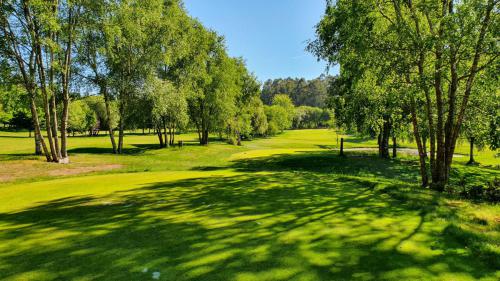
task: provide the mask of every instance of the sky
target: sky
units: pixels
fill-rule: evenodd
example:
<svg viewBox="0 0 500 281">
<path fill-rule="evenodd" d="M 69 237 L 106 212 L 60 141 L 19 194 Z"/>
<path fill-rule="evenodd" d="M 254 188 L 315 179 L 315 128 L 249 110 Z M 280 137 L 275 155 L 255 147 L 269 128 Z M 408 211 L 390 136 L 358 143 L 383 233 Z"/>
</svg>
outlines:
<svg viewBox="0 0 500 281">
<path fill-rule="evenodd" d="M 319 21 L 324 13 L 326 0 L 184 0 L 185 6 L 190 15 L 198 19 L 207 27 L 215 30 L 225 37 L 228 51 L 231 56 L 244 58 L 250 71 L 255 73 L 260 81 L 270 79 L 292 77 L 303 77 L 307 79 L 313 79 L 326 72 L 326 62 L 318 62 L 316 58 L 305 50 L 308 40 L 314 39 L 314 27 Z M 328 72 L 333 75 L 338 72 L 335 67 Z"/>
</svg>

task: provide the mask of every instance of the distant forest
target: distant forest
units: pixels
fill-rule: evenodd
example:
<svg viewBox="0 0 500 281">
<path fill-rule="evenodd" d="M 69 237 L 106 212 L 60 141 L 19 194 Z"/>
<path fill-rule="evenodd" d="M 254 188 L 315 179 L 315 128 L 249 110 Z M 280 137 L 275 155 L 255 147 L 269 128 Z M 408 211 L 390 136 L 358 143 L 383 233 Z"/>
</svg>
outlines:
<svg viewBox="0 0 500 281">
<path fill-rule="evenodd" d="M 279 94 L 284 94 L 289 96 L 292 100 L 295 106 L 307 106 L 324 108 L 326 105 L 328 85 L 335 78 L 332 76 L 322 75 L 314 80 L 307 80 L 303 78 L 291 78 L 268 80 L 264 83 L 261 95 L 262 101 L 267 105 L 271 105 L 274 97 Z"/>
</svg>

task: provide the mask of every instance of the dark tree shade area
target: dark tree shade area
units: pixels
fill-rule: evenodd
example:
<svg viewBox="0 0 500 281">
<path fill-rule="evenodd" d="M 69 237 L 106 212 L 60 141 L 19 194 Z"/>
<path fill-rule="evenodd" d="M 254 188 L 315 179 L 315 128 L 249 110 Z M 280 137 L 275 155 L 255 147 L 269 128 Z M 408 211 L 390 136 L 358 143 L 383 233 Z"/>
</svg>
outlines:
<svg viewBox="0 0 500 281">
<path fill-rule="evenodd" d="M 328 83 L 334 78 L 330 76 L 322 75 L 314 80 L 307 80 L 303 78 L 291 78 L 268 80 L 264 83 L 261 96 L 261 97 L 265 105 L 271 105 L 274 97 L 279 94 L 286 94 L 291 98 L 295 106 L 325 107 L 326 105 Z"/>
</svg>

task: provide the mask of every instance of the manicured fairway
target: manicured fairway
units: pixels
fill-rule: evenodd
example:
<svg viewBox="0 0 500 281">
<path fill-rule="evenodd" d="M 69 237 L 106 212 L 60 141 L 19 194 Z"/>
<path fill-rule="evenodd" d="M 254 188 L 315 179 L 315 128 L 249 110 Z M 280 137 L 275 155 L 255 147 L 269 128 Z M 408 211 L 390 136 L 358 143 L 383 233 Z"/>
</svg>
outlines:
<svg viewBox="0 0 500 281">
<path fill-rule="evenodd" d="M 189 145 L 181 149 L 155 150 L 155 136 L 127 136 L 128 154 L 120 157 L 109 155 L 106 137 L 72 139 L 73 162 L 65 175 L 52 176 L 45 171 L 61 168 L 24 155 L 31 151 L 31 140 L 20 137 L 11 150 L 1 145 L 0 165 L 7 169 L 24 166 L 28 173 L 20 171 L 0 185 L 0 280 L 152 280 L 157 277 L 161 280 L 480 280 L 499 280 L 500 274 L 500 206 L 457 200 L 418 188 L 418 170 L 412 156 L 403 156 L 398 160 L 381 160 L 368 152 L 349 152 L 347 158 L 339 158 L 335 150 L 337 135 L 329 130 L 290 131 L 275 138 L 245 142 L 243 148 L 216 142 L 207 148 L 189 143 L 195 135 L 182 136 Z M 456 166 L 459 172 L 474 173 L 479 177 L 500 177 L 500 170 L 493 168 Z M 368 147 L 374 144 L 351 138 L 346 147 Z M 13 143 L 11 139 L 20 135 L 4 136 L 0 140 L 0 144 Z M 485 152 L 490 165 L 495 165 L 494 152 Z M 111 167 L 98 170 L 81 169 L 100 166 Z"/>
</svg>

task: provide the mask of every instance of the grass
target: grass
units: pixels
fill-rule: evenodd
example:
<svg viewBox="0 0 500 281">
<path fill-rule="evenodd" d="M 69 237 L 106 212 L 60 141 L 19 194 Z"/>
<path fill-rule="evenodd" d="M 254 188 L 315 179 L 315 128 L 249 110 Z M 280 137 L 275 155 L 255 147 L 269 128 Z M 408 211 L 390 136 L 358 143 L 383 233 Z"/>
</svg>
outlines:
<svg viewBox="0 0 500 281">
<path fill-rule="evenodd" d="M 245 142 L 243 147 L 230 146 L 218 141 L 207 147 L 194 146 L 195 135 L 181 136 L 189 144 L 181 149 L 160 150 L 155 148 L 155 136 L 130 135 L 126 137 L 128 155 L 116 156 L 99 153 L 108 151 L 106 137 L 89 138 L 83 137 L 71 138 L 72 164 L 66 169 L 81 172 L 53 177 L 48 172 L 61 168 L 55 164 L 47 164 L 31 156 L 32 141 L 15 133 L 4 133 L 0 139 L 0 163 L 5 170 L 16 165 L 23 170 L 0 185 L 0 280 L 151 280 L 154 272 L 160 272 L 160 280 L 457 280 L 499 280 L 500 270 L 500 206 L 460 200 L 418 188 L 418 170 L 414 158 L 409 155 L 396 160 L 380 160 L 370 152 L 348 152 L 348 158 L 337 157 L 335 132 L 326 130 L 288 131 L 278 137 Z M 456 172 L 483 178 L 499 177 L 500 172 L 493 167 L 466 167 L 458 162 Z M 351 138 L 346 147 L 368 147 L 373 143 Z M 100 165 L 118 165 L 113 169 L 87 171 L 81 167 L 96 167 Z"/>
</svg>

